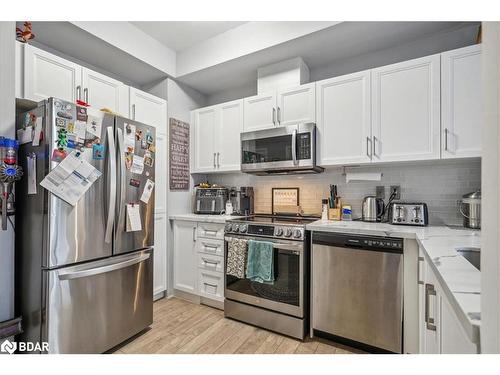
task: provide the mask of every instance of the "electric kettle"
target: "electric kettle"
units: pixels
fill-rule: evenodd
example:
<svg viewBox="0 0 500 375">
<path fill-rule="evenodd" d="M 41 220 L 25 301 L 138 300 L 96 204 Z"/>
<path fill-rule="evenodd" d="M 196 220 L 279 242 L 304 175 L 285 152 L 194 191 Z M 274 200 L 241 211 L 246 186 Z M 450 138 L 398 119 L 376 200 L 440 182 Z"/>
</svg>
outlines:
<svg viewBox="0 0 500 375">
<path fill-rule="evenodd" d="M 367 196 L 363 199 L 362 208 L 362 220 L 366 222 L 372 222 L 381 221 L 383 215 L 385 210 L 384 207 L 384 203 L 383 199 L 372 196 Z"/>
</svg>

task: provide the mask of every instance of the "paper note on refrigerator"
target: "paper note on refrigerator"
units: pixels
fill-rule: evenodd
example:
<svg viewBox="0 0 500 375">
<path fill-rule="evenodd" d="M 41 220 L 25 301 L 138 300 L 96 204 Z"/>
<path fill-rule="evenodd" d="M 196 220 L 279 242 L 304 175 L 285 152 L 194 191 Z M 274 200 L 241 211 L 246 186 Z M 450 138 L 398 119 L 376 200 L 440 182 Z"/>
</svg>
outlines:
<svg viewBox="0 0 500 375">
<path fill-rule="evenodd" d="M 140 156 L 134 154 L 133 157 L 132 161 L 131 172 L 137 174 L 142 174 L 144 169 L 144 158 Z"/>
<path fill-rule="evenodd" d="M 40 142 L 40 138 L 42 130 L 43 122 L 43 118 L 41 117 L 37 117 L 35 124 L 34 132 L 32 142 L 32 146 L 39 146 Z"/>
<path fill-rule="evenodd" d="M 88 162 L 82 158 L 82 153 L 78 151 L 74 151 L 67 155 L 39 184 L 61 199 L 74 206 L 81 198 L 97 179 L 101 176 L 101 172 Z"/>
<path fill-rule="evenodd" d="M 37 193 L 36 172 L 36 153 L 32 153 L 27 155 L 27 168 L 28 190 L 28 195 L 36 195 Z"/>
<path fill-rule="evenodd" d="M 18 129 L 17 132 L 17 139 L 21 145 L 27 143 L 32 142 L 33 138 L 33 128 L 31 127 L 27 127 L 24 129 Z"/>
<path fill-rule="evenodd" d="M 126 232 L 141 231 L 142 229 L 142 225 L 140 213 L 140 205 L 136 203 L 137 204 L 127 204 L 126 207 L 127 216 L 126 227 Z"/>
<path fill-rule="evenodd" d="M 124 140 L 125 152 L 132 153 L 134 153 L 135 149 L 135 142 L 136 126 L 131 124 L 125 123 L 124 122 L 125 127 L 124 134 Z"/>
<path fill-rule="evenodd" d="M 155 184 L 152 180 L 149 179 L 148 178 L 140 199 L 143 202 L 147 204 L 148 203 L 150 198 Z"/>
</svg>

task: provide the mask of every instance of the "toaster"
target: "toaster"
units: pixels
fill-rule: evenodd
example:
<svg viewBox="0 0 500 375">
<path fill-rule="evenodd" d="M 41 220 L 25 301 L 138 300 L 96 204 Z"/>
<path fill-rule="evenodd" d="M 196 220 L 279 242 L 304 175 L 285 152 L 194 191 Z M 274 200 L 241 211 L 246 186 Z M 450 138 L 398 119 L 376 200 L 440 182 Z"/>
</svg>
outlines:
<svg viewBox="0 0 500 375">
<path fill-rule="evenodd" d="M 222 214 L 225 210 L 225 206 L 229 196 L 229 192 L 227 188 L 201 188 L 197 187 L 195 195 L 195 206 L 194 213 L 199 214 Z"/>
<path fill-rule="evenodd" d="M 405 225 L 424 226 L 428 225 L 428 209 L 426 203 L 414 203 L 396 202 L 391 205 L 390 209 L 389 218 L 389 222 L 392 224 L 401 225 Z"/>
</svg>

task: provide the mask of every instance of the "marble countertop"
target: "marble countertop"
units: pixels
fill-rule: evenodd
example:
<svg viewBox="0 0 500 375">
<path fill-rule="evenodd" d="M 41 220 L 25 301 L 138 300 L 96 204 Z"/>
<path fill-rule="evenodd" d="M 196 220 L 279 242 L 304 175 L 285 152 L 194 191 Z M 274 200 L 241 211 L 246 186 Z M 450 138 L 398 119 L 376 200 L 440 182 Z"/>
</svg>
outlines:
<svg viewBox="0 0 500 375">
<path fill-rule="evenodd" d="M 171 220 L 180 220 L 187 221 L 202 222 L 211 223 L 224 224 L 227 220 L 236 219 L 244 217 L 245 216 L 225 215 L 209 215 L 195 214 L 191 213 L 189 214 L 178 214 L 170 215 L 169 218 Z"/>
<path fill-rule="evenodd" d="M 481 308 L 481 273 L 455 250 L 464 247 L 481 247 L 481 239 L 479 231 L 441 226 L 416 227 L 408 226 L 399 226 L 383 223 L 370 223 L 358 221 L 323 221 L 319 220 L 307 225 L 307 229 L 313 231 L 347 233 L 394 237 L 416 240 L 424 250 L 427 260 L 433 268 L 448 299 L 469 337 L 474 342 L 479 343 L 480 312 Z"/>
</svg>

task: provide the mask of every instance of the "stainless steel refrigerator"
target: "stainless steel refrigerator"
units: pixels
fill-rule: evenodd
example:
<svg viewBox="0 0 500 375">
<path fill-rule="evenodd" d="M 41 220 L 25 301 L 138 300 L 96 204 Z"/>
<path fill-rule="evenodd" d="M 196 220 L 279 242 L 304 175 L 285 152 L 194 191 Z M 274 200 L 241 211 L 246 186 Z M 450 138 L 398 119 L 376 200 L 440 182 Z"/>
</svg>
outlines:
<svg viewBox="0 0 500 375">
<path fill-rule="evenodd" d="M 152 324 L 154 212 L 154 188 L 147 203 L 140 201 L 148 179 L 155 182 L 154 163 L 144 163 L 142 173 L 136 168 L 131 168 L 130 161 L 133 155 L 154 159 L 156 137 L 154 128 L 132 120 L 86 108 L 86 121 L 94 121 L 93 134 L 86 133 L 84 145 L 72 139 L 76 120 L 84 120 L 83 107 L 51 97 L 30 111 L 18 115 L 16 129 L 22 129 L 31 120 L 42 118 L 42 132 L 37 147 L 31 142 L 20 145 L 19 162 L 25 172 L 25 177 L 16 186 L 16 309 L 23 318 L 24 333 L 17 337 L 18 341 L 49 342 L 49 353 L 100 353 L 108 350 Z M 67 153 L 75 146 L 82 152 L 84 158 L 102 173 L 76 205 L 72 206 L 41 187 L 39 183 L 58 163 L 53 158 L 61 128 L 67 128 Z M 142 230 L 127 231 L 127 204 L 139 205 Z M 36 193 L 28 185 L 28 157 L 36 156 Z M 94 144 L 102 145 L 97 150 Z"/>
</svg>

